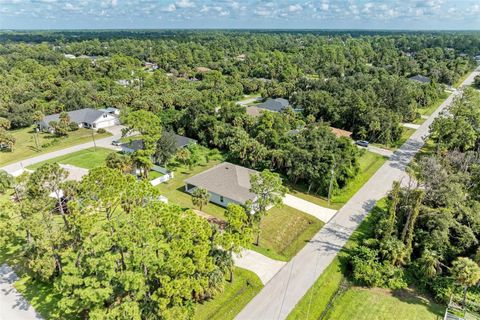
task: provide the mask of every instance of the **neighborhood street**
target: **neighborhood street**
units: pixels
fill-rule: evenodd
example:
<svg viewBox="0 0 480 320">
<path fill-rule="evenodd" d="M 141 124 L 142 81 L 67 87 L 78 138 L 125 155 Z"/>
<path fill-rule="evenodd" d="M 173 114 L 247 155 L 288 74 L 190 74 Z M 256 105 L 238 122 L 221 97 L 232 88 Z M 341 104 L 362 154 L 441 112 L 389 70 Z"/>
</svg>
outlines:
<svg viewBox="0 0 480 320">
<path fill-rule="evenodd" d="M 423 138 L 428 135 L 430 125 L 438 114 L 452 103 L 454 96 L 461 94 L 456 92 L 446 99 L 441 105 L 390 158 L 374 175 L 338 212 L 311 240 L 304 248 L 271 279 L 260 292 L 241 312 L 235 319 L 247 320 L 262 319 L 266 320 L 285 319 L 346 243 L 350 236 L 379 199 L 383 198 L 391 188 L 393 182 L 407 178 L 405 170 L 409 163 L 424 144 Z M 478 68 L 463 82 L 462 86 L 471 84 L 475 76 L 479 74 Z"/>
<path fill-rule="evenodd" d="M 85 149 L 92 148 L 94 145 L 93 141 L 81 144 L 70 147 L 30 158 L 7 165 L 1 168 L 0 169 L 4 170 L 13 175 L 20 174 L 23 169 L 28 166 L 47 160 L 51 159 Z M 113 136 L 111 136 L 94 141 L 97 147 L 101 147 L 113 149 L 117 149 L 118 148 L 111 145 L 112 141 L 117 140 L 121 138 L 121 129 L 124 127 L 119 125 L 113 127 L 107 128 L 107 131 L 111 132 Z"/>
</svg>

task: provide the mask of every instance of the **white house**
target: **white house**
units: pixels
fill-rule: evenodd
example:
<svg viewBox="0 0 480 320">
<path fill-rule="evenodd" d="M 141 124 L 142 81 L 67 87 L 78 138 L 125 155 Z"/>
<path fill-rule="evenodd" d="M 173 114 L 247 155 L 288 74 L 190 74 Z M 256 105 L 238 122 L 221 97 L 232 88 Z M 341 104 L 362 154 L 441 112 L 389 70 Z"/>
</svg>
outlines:
<svg viewBox="0 0 480 320">
<path fill-rule="evenodd" d="M 77 123 L 80 127 L 96 129 L 105 128 L 113 126 L 120 124 L 118 116 L 118 109 L 112 108 L 100 110 L 89 108 L 81 109 L 68 112 L 67 113 L 69 116 L 71 122 Z M 52 130 L 49 124 L 50 122 L 54 121 L 58 122 L 60 118 L 60 113 L 45 116 L 42 120 L 38 122 L 38 128 L 41 130 Z"/>
<path fill-rule="evenodd" d="M 185 191 L 191 194 L 198 187 L 206 189 L 210 194 L 210 201 L 224 207 L 231 203 L 236 204 L 244 205 L 247 200 L 255 201 L 256 195 L 249 191 L 251 187 L 250 180 L 251 174 L 257 174 L 257 171 L 233 164 L 228 162 L 224 162 L 185 180 Z"/>
</svg>

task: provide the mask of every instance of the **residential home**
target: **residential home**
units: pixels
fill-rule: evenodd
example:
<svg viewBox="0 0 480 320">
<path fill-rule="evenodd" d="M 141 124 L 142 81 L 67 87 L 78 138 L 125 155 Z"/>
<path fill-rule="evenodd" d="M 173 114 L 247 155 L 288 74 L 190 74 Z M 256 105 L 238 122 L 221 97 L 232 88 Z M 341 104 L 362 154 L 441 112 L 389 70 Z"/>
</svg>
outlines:
<svg viewBox="0 0 480 320">
<path fill-rule="evenodd" d="M 143 150 L 144 148 L 144 141 L 140 139 L 136 140 L 133 140 L 129 142 L 121 144 L 120 146 L 122 150 L 122 152 L 127 153 L 132 153 L 139 150 Z M 177 149 L 180 149 L 185 147 L 191 144 L 195 144 L 198 142 L 194 139 L 193 139 L 183 136 L 176 134 L 175 134 Z"/>
<path fill-rule="evenodd" d="M 95 129 L 105 128 L 113 126 L 120 124 L 118 114 L 111 113 L 100 110 L 89 108 L 81 109 L 67 112 L 71 122 L 77 123 L 79 127 Z M 46 131 L 53 131 L 49 123 L 53 121 L 58 122 L 60 118 L 60 113 L 45 116 L 42 120 L 37 123 L 38 129 Z M 118 109 L 112 108 L 116 110 Z"/>
<path fill-rule="evenodd" d="M 263 109 L 274 112 L 279 112 L 285 109 L 290 105 L 288 100 L 281 98 L 272 99 L 268 98 L 265 102 L 255 105 L 256 108 Z"/>
<path fill-rule="evenodd" d="M 251 186 L 250 181 L 251 175 L 259 173 L 257 171 L 240 166 L 228 162 L 224 162 L 185 180 L 185 191 L 191 194 L 198 188 L 204 188 L 209 192 L 210 196 L 209 201 L 224 207 L 231 203 L 236 204 L 245 205 L 246 201 L 251 200 L 255 203 L 256 195 L 250 191 Z"/>
<path fill-rule="evenodd" d="M 415 75 L 417 76 L 410 77 L 409 80 L 417 82 L 424 84 L 427 84 L 431 82 L 431 79 L 428 77 L 420 75 Z"/>
</svg>

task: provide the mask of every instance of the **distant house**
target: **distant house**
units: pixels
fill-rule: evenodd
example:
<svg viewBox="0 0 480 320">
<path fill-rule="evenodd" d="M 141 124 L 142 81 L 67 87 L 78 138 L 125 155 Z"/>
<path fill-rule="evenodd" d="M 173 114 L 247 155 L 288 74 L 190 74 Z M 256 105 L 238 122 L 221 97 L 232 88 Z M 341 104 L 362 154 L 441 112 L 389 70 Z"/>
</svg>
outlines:
<svg viewBox="0 0 480 320">
<path fill-rule="evenodd" d="M 196 72 L 201 73 L 206 73 L 212 71 L 210 68 L 199 66 L 201 67 L 196 67 L 195 70 Z"/>
<path fill-rule="evenodd" d="M 427 84 L 431 82 L 431 79 L 428 77 L 420 75 L 416 75 L 414 76 L 409 78 L 409 80 L 414 81 L 425 84 Z"/>
<path fill-rule="evenodd" d="M 75 55 L 71 54 L 64 54 L 64 57 L 67 59 L 74 59 L 77 57 Z"/>
<path fill-rule="evenodd" d="M 266 101 L 254 106 L 257 108 L 263 109 L 275 112 L 279 112 L 285 109 L 290 105 L 288 100 L 281 98 L 278 98 L 274 99 L 267 99 Z"/>
<path fill-rule="evenodd" d="M 120 146 L 122 150 L 122 152 L 127 153 L 132 153 L 139 150 L 143 150 L 144 148 L 144 141 L 140 139 L 136 140 L 133 140 L 129 142 L 121 144 Z M 176 134 L 175 133 L 177 149 L 180 149 L 185 147 L 191 144 L 195 144 L 198 142 L 194 139 L 193 139 L 183 136 Z"/>
<path fill-rule="evenodd" d="M 148 62 L 144 62 L 144 64 L 143 64 L 146 70 L 147 69 L 149 71 L 153 71 L 158 69 L 159 67 L 156 63 Z"/>
<path fill-rule="evenodd" d="M 197 188 L 205 188 L 210 194 L 210 201 L 224 207 L 231 203 L 243 205 L 249 200 L 255 201 L 256 195 L 249 191 L 251 187 L 250 180 L 250 175 L 259 173 L 257 171 L 233 164 L 228 162 L 224 162 L 214 167 L 200 173 L 185 180 L 185 191 L 191 194 Z"/>
<path fill-rule="evenodd" d="M 337 128 L 333 127 L 329 127 L 332 133 L 338 138 L 344 137 L 349 138 L 351 137 L 353 133 L 352 132 Z"/>
<path fill-rule="evenodd" d="M 117 125 L 120 123 L 118 116 L 114 113 L 107 112 L 100 110 L 89 108 L 81 109 L 67 112 L 71 122 L 77 123 L 79 127 L 89 128 L 96 129 L 105 128 Z M 60 113 L 45 116 L 37 125 L 40 130 L 44 130 L 53 131 L 49 124 L 50 122 L 54 121 L 58 122 L 60 118 Z M 117 110 L 119 109 L 111 108 Z"/>
<path fill-rule="evenodd" d="M 116 81 L 116 83 L 120 85 L 125 87 L 130 86 L 136 85 L 140 83 L 140 79 L 136 78 L 134 79 L 121 79 Z"/>
</svg>

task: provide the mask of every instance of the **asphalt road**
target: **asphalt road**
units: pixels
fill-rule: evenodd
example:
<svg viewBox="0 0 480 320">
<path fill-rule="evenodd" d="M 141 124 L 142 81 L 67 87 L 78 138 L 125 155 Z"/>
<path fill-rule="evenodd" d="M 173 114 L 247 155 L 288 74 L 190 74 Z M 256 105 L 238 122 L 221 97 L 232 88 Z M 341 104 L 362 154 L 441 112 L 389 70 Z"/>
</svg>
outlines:
<svg viewBox="0 0 480 320">
<path fill-rule="evenodd" d="M 90 148 L 94 146 L 93 141 L 55 151 L 19 161 L 5 166 L 0 169 L 4 170 L 11 174 L 15 175 L 16 173 L 20 173 L 25 167 L 47 160 L 71 153 L 82 150 Z M 95 142 L 96 146 L 101 147 L 114 149 L 117 148 L 111 145 L 113 140 L 117 140 L 121 138 L 121 130 L 122 126 L 116 126 L 105 129 L 113 134 L 111 136 L 96 140 Z"/>
<path fill-rule="evenodd" d="M 404 169 L 424 144 L 423 138 L 428 135 L 430 125 L 438 114 L 452 103 L 454 96 L 459 93 L 453 93 L 445 101 L 390 158 L 372 177 L 306 245 L 299 253 L 278 272 L 238 315 L 235 319 L 242 320 L 253 320 L 260 319 L 264 320 L 285 319 L 304 295 L 335 257 L 345 244 L 351 235 L 379 199 L 383 198 L 391 188 L 393 182 L 408 179 Z M 471 84 L 475 75 L 479 74 L 478 68 L 464 81 L 463 85 Z"/>
</svg>

